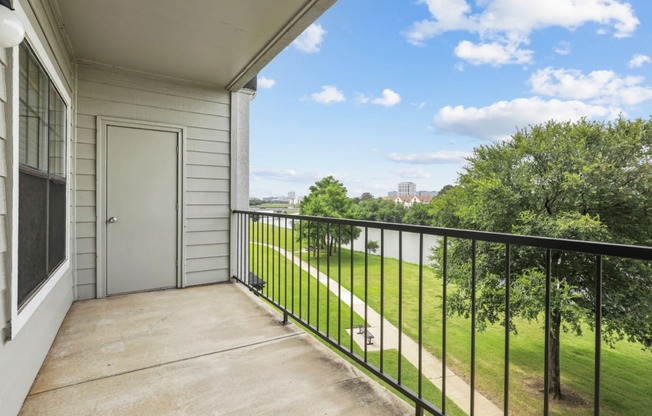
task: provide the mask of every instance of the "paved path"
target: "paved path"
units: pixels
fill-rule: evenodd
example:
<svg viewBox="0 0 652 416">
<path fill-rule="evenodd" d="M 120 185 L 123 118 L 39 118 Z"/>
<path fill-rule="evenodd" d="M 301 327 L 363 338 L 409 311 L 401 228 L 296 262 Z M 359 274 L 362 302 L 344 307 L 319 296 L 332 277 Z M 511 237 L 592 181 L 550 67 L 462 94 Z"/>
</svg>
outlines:
<svg viewBox="0 0 652 416">
<path fill-rule="evenodd" d="M 337 296 L 339 292 L 343 304 L 351 306 L 351 292 L 343 287 L 339 288 L 337 281 L 328 276 L 290 252 L 271 245 L 267 245 L 294 262 L 298 266 L 315 278 Z M 446 396 L 469 415 L 470 412 L 470 385 L 447 368 L 446 375 Z M 422 372 L 437 388 L 442 389 L 442 364 L 439 359 L 423 348 L 422 355 Z M 367 316 L 367 324 L 370 331 L 375 337 L 373 345 L 368 346 L 368 351 L 378 351 L 380 347 L 380 339 L 381 317 L 375 310 L 367 306 L 366 310 Z M 413 339 L 402 333 L 401 338 L 402 356 L 418 369 L 419 345 Z M 503 411 L 483 395 L 475 391 L 475 404 L 476 414 L 492 416 L 498 416 L 503 415 Z M 398 339 L 399 333 L 398 328 L 383 317 L 382 321 L 383 333 L 383 349 L 398 349 Z M 364 318 L 365 314 L 365 303 L 356 296 L 353 296 L 353 310 L 360 316 Z M 355 341 L 364 349 L 364 340 L 363 335 L 357 335 L 357 329 L 353 329 Z"/>
</svg>

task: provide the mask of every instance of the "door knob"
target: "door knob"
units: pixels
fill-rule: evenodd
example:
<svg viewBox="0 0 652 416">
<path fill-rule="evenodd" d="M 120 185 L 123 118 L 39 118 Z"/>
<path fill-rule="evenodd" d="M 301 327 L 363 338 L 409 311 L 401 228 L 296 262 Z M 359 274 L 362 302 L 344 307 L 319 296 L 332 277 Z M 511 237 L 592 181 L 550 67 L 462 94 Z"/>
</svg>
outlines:
<svg viewBox="0 0 652 416">
<path fill-rule="evenodd" d="M 109 223 L 113 223 L 117 222 L 117 218 L 115 217 L 111 217 L 106 221 Z"/>
</svg>

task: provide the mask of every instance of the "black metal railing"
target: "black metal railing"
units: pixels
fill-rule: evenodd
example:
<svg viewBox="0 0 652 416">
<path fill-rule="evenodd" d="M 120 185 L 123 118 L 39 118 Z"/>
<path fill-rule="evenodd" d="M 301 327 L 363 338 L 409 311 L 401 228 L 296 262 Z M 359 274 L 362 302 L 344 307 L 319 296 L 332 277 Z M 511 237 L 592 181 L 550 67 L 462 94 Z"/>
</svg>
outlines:
<svg viewBox="0 0 652 416">
<path fill-rule="evenodd" d="M 614 271 L 624 270 L 622 261 L 642 264 L 647 271 L 652 265 L 652 248 L 646 247 L 420 226 L 234 210 L 237 247 L 234 278 L 280 309 L 285 324 L 291 318 L 415 403 L 416 414 L 493 414 L 486 406 L 490 403 L 503 415 L 524 413 L 510 407 L 511 391 L 518 386 L 510 385 L 510 360 L 515 289 L 515 277 L 524 273 L 540 273 L 543 329 L 543 363 L 536 377 L 543 379 L 541 411 L 546 415 L 550 412 L 550 359 L 551 309 L 556 296 L 551 285 L 564 261 L 572 262 L 574 269 L 565 273 L 575 273 L 588 267 L 592 270 L 586 277 L 585 298 L 590 300 L 593 321 L 584 323 L 594 332 L 593 349 L 594 358 L 592 404 L 595 416 L 600 414 L 603 312 L 607 290 L 604 277 L 604 265 L 609 262 L 610 278 L 644 280 L 651 290 L 650 275 L 613 277 Z M 501 395 L 492 394 L 495 403 L 480 401 L 478 381 L 478 337 L 487 324 L 478 320 L 478 313 L 486 304 L 478 304 L 485 280 L 493 275 L 503 292 L 498 295 L 503 303 L 494 322 L 504 326 L 501 375 L 503 379 Z M 461 402 L 448 399 L 448 390 L 453 388 L 449 364 L 451 344 L 451 295 L 460 293 L 459 275 L 468 276 L 469 293 L 467 318 L 456 327 L 467 325 L 470 332 L 469 369 L 460 371 L 468 389 L 468 396 Z M 434 375 L 426 362 L 436 356 L 442 368 Z M 530 263 L 525 260 L 540 252 L 541 262 Z M 369 242 L 378 237 L 377 253 Z"/>
</svg>

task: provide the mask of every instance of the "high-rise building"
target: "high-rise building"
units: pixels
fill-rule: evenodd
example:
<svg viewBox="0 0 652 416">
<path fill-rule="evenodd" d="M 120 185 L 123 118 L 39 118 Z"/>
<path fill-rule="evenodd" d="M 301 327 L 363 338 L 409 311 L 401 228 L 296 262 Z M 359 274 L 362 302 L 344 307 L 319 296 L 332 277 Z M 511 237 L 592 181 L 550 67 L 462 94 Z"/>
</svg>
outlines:
<svg viewBox="0 0 652 416">
<path fill-rule="evenodd" d="M 389 197 L 393 197 L 398 196 L 398 195 L 397 191 L 389 191 L 388 194 Z"/>
<path fill-rule="evenodd" d="M 291 201 L 295 199 L 296 195 L 295 191 L 289 191 L 288 194 L 288 199 Z"/>
<path fill-rule="evenodd" d="M 416 191 L 416 184 L 412 182 L 402 182 L 398 184 L 398 196 L 415 195 Z"/>
</svg>

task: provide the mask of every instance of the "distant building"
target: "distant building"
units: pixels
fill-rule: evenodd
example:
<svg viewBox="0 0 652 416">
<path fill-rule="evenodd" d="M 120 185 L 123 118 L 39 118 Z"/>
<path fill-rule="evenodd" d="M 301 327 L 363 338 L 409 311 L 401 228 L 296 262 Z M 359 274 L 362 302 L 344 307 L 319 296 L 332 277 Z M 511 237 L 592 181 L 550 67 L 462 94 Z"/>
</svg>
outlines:
<svg viewBox="0 0 652 416">
<path fill-rule="evenodd" d="M 388 196 L 383 199 L 389 200 L 397 204 L 403 205 L 404 208 L 408 209 L 417 204 L 422 203 L 430 203 L 433 197 L 430 195 L 424 195 L 420 196 L 412 195 L 405 195 L 401 196 Z"/>
<path fill-rule="evenodd" d="M 290 200 L 294 200 L 296 196 L 296 195 L 295 191 L 289 191 L 288 194 L 288 199 Z"/>
<path fill-rule="evenodd" d="M 412 182 L 402 182 L 398 184 L 398 196 L 416 195 L 416 184 Z"/>
<path fill-rule="evenodd" d="M 389 191 L 387 195 L 389 197 L 394 197 L 398 196 L 398 192 L 396 191 Z"/>
</svg>

